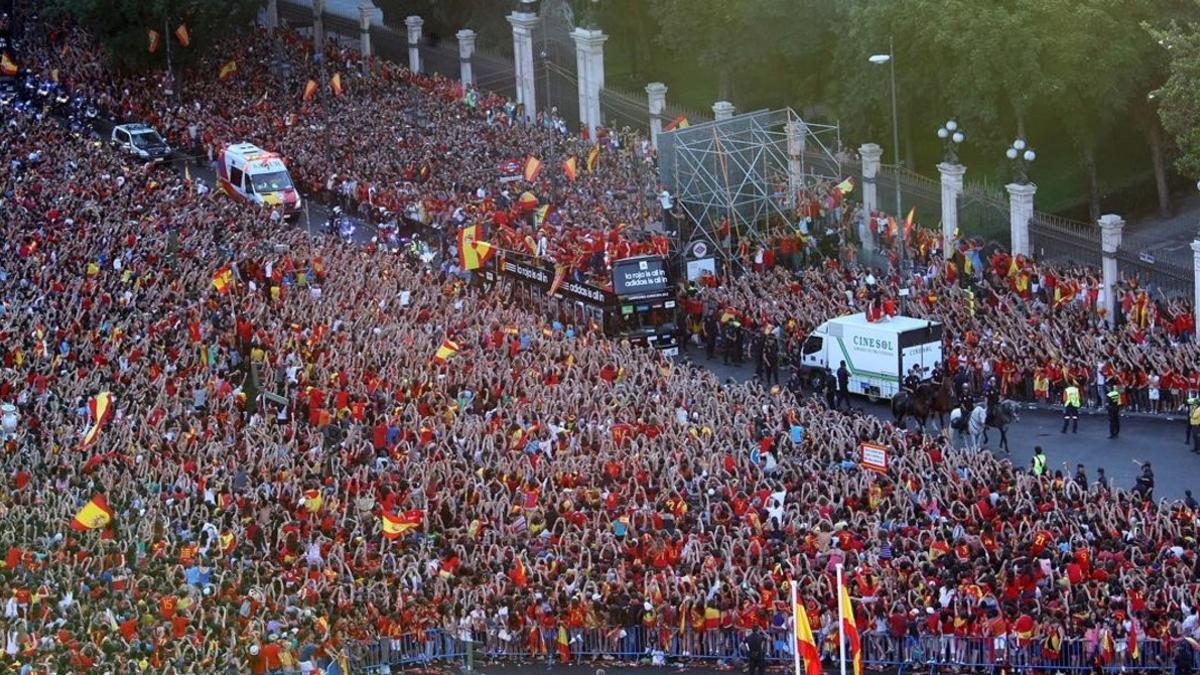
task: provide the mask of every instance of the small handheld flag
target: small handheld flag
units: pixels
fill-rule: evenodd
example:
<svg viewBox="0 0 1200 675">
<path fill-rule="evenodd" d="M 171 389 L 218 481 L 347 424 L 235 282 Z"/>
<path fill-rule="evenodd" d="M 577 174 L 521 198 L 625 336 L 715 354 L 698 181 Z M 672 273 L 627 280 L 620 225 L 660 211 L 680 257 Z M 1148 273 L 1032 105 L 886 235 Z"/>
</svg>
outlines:
<svg viewBox="0 0 1200 675">
<path fill-rule="evenodd" d="M 335 72 L 330 81 L 331 89 L 334 95 L 339 97 L 342 95 L 343 91 L 340 74 Z"/>
<path fill-rule="evenodd" d="M 148 45 L 148 49 L 149 53 L 156 53 L 161 43 L 161 37 L 160 33 L 152 29 L 147 29 Z"/>
<path fill-rule="evenodd" d="M 594 172 L 597 165 L 600 154 L 600 146 L 597 144 L 592 147 L 587 156 L 586 161 L 586 167 L 588 172 L 590 173 Z"/>
<path fill-rule="evenodd" d="M 684 115 L 679 115 L 672 119 L 667 125 L 663 127 L 663 131 L 666 132 L 674 131 L 678 129 L 685 129 L 689 127 L 689 119 Z"/>
<path fill-rule="evenodd" d="M 229 292 L 233 282 L 233 274 L 231 264 L 226 264 L 215 273 L 212 279 L 212 284 L 219 294 L 225 294 Z"/>
<path fill-rule="evenodd" d="M 563 163 L 563 170 L 568 179 L 573 182 L 577 179 L 577 159 L 573 156 L 566 159 Z"/>
<path fill-rule="evenodd" d="M 385 512 L 381 516 L 381 523 L 383 535 L 386 539 L 393 540 L 399 538 L 410 531 L 419 528 L 423 521 L 424 512 L 420 510 L 409 510 L 394 516 Z"/>
<path fill-rule="evenodd" d="M 237 72 L 237 63 L 236 59 L 231 59 L 222 65 L 219 72 L 219 80 L 225 80 Z"/>
<path fill-rule="evenodd" d="M 306 83 L 303 92 L 302 100 L 306 102 L 310 100 L 315 94 L 317 92 L 318 86 L 315 80 L 309 79 Z"/>
<path fill-rule="evenodd" d="M 532 155 L 528 157 L 524 166 L 523 173 L 524 180 L 528 182 L 534 182 L 539 175 L 543 167 L 543 163 L 537 158 Z"/>
<path fill-rule="evenodd" d="M 446 337 L 436 351 L 433 358 L 433 362 L 440 365 L 445 363 L 460 350 L 460 345 Z"/>
<path fill-rule="evenodd" d="M 186 48 L 190 46 L 190 34 L 185 24 L 182 23 L 175 29 L 174 34 L 181 46 Z"/>
<path fill-rule="evenodd" d="M 106 391 L 98 394 L 89 401 L 89 411 L 94 422 L 83 438 L 80 447 L 84 448 L 95 442 L 102 428 L 112 415 L 112 394 Z"/>
</svg>

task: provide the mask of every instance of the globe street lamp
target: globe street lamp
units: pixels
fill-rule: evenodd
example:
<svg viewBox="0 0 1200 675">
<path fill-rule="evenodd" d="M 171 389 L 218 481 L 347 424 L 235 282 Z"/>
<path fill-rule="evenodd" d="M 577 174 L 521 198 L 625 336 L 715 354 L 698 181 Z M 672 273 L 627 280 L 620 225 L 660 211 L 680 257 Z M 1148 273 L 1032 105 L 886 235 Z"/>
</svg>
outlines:
<svg viewBox="0 0 1200 675">
<path fill-rule="evenodd" d="M 1030 165 L 1037 157 L 1036 153 L 1024 140 L 1018 137 L 1006 151 L 1006 156 L 1011 162 L 1014 175 L 1014 183 L 1022 185 L 1029 184 L 1028 170 Z"/>
<path fill-rule="evenodd" d="M 950 119 L 943 126 L 938 129 L 937 134 L 939 138 L 943 140 L 944 152 L 944 162 L 948 164 L 959 164 L 958 151 L 958 146 L 962 144 L 965 139 L 965 133 L 960 129 L 956 120 Z"/>
</svg>

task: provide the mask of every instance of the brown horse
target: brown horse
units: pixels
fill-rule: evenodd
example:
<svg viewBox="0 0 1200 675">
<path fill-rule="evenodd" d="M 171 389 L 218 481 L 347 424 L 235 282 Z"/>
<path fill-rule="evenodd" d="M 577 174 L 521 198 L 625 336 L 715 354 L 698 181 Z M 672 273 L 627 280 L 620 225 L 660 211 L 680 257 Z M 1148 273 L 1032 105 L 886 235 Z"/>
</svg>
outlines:
<svg viewBox="0 0 1200 675">
<path fill-rule="evenodd" d="M 912 416 L 919 424 L 919 428 L 924 431 L 931 411 L 930 402 L 933 397 L 931 391 L 932 387 L 928 384 L 921 384 L 911 393 L 904 391 L 899 392 L 892 399 L 891 406 L 896 425 L 907 430 L 907 419 Z"/>
<path fill-rule="evenodd" d="M 946 417 L 957 407 L 957 403 L 952 380 L 944 377 L 940 385 L 932 382 L 930 388 L 932 396 L 929 402 L 930 412 L 938 414 L 939 428 L 944 430 L 946 426 Z"/>
</svg>

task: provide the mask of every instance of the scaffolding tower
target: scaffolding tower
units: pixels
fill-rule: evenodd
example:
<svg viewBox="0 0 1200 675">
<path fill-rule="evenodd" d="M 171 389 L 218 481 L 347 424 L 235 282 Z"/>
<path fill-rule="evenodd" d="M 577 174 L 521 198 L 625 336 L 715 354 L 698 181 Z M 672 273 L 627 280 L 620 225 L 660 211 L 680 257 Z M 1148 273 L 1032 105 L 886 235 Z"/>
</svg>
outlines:
<svg viewBox="0 0 1200 675">
<path fill-rule="evenodd" d="M 741 266 L 737 252 L 740 244 L 765 242 L 775 235 L 793 232 L 798 222 L 797 198 L 818 182 L 842 180 L 839 157 L 840 135 L 839 126 L 806 122 L 791 108 L 771 111 L 765 110 L 737 115 L 728 119 L 701 123 L 661 134 L 658 147 L 660 182 L 682 204 L 687 224 L 676 233 L 678 250 L 686 251 L 700 242 L 729 270 Z"/>
</svg>

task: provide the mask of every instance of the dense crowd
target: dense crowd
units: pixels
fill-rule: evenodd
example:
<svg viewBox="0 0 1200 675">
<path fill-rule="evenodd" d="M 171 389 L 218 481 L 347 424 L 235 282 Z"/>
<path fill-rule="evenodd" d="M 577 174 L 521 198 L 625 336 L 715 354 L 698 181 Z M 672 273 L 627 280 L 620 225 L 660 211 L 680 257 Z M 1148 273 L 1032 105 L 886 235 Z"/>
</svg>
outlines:
<svg viewBox="0 0 1200 675">
<path fill-rule="evenodd" d="M 4 205 L 2 400 L 17 406 L 17 428 L 5 438 L 3 508 L 4 666 L 31 665 L 40 672 L 345 672 L 355 643 L 379 638 L 424 641 L 436 631 L 479 639 L 497 651 L 571 654 L 583 634 L 599 630 L 614 651 L 626 628 L 645 631 L 640 647 L 699 653 L 723 630 L 786 626 L 789 584 L 796 584 L 817 632 L 835 636 L 834 566 L 844 564 L 860 627 L 895 639 L 914 634 L 1053 645 L 1065 638 L 1082 640 L 1078 659 L 1148 641 L 1200 637 L 1194 503 L 1160 503 L 1079 474 L 1035 477 L 990 454 L 956 449 L 941 438 L 904 433 L 873 417 L 836 412 L 777 388 L 722 383 L 710 373 L 572 326 L 556 328 L 509 298 L 410 257 L 313 237 L 214 192 L 203 194 L 172 169 L 137 166 L 48 119 L 7 114 L 0 168 Z M 507 102 L 489 95 L 473 109 L 451 82 L 402 73 L 348 82 L 343 97 L 305 105 L 297 93 L 258 104 L 251 77 L 268 59 L 244 49 L 235 83 L 199 71 L 181 83 L 185 105 L 169 108 L 152 78 L 105 87 L 84 39 L 61 34 L 37 61 L 114 109 L 158 119 L 177 139 L 195 125 L 200 146 L 247 138 L 285 153 L 300 182 L 316 193 L 357 182 L 354 199 L 451 225 L 459 208 L 499 217 L 497 177 L 464 178 L 548 143 L 582 152 L 592 146 L 533 121 L 506 123 Z M 941 270 L 909 279 L 830 262 L 796 276 L 771 268 L 707 292 L 700 302 L 796 339 L 822 320 L 907 286 L 918 288 L 908 311 L 956 319 L 952 357 L 967 367 L 1001 371 L 996 358 L 1023 364 L 1030 345 L 1060 344 L 1049 366 L 1087 367 L 1110 344 L 1113 368 L 1147 363 L 1148 345 L 1167 345 L 1162 317 L 1112 333 L 1099 329 L 1094 299 L 1057 303 L 1057 290 L 1088 275 L 1027 265 L 1036 290 L 998 261 L 985 268 L 973 302 Z M 556 247 L 591 235 L 615 246 L 653 217 L 653 170 L 639 141 L 611 137 L 597 172 L 558 189 Z M 99 495 L 112 507 L 112 522 L 96 530 L 69 526 L 81 507 Z M 869 439 L 890 448 L 886 474 L 859 469 L 858 444 Z M 110 391 L 115 409 L 92 444 L 83 444 L 95 414 L 88 401 Z M 384 537 L 384 522 L 403 517 L 405 531 Z M 460 349 L 440 362 L 432 357 L 448 339 Z"/>
<path fill-rule="evenodd" d="M 1091 406 L 1103 407 L 1108 390 L 1118 389 L 1127 408 L 1144 412 L 1179 412 L 1200 392 L 1199 356 L 1191 303 L 1151 293 L 1134 279 L 1124 279 L 1116 289 L 1116 327 L 1109 327 L 1098 269 L 1046 265 L 998 251 L 986 260 L 980 260 L 981 243 L 970 240 L 946 263 L 933 251 L 917 260 L 915 273 L 901 276 L 893 264 L 884 269 L 832 262 L 795 271 L 781 265 L 719 285 L 698 285 L 690 307 L 701 342 L 706 337 L 701 319 L 705 312 L 739 322 L 744 330 L 769 329 L 785 341 L 788 351 L 794 351 L 812 329 L 829 318 L 855 312 L 865 312 L 886 302 L 905 314 L 940 321 L 945 327 L 946 374 L 961 377 L 976 394 L 993 385 L 1002 396 L 1057 405 L 1064 389 L 1074 383 L 1084 391 Z"/>
</svg>

